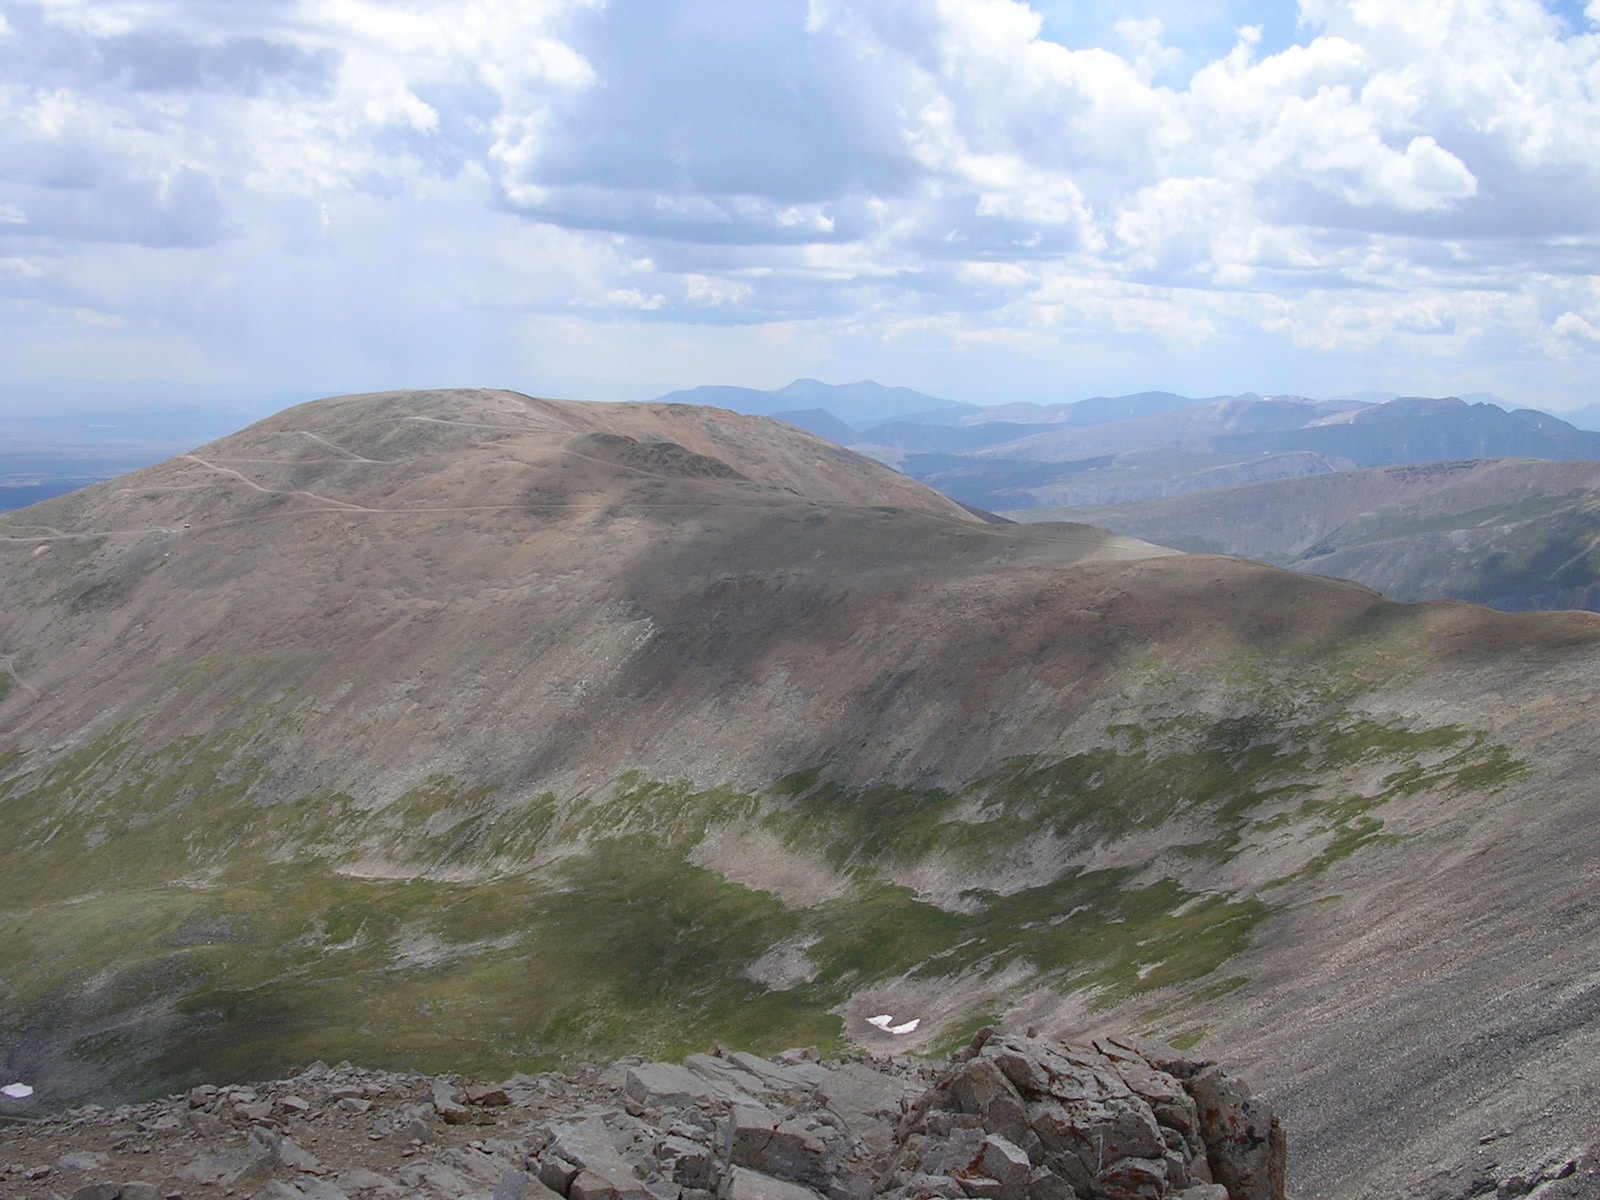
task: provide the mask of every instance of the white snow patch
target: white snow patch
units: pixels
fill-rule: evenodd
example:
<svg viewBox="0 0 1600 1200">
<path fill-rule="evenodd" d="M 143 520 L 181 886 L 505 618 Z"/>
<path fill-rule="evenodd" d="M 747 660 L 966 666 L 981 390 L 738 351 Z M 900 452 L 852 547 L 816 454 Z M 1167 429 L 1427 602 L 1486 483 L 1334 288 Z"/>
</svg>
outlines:
<svg viewBox="0 0 1600 1200">
<path fill-rule="evenodd" d="M 868 1023 L 893 1035 L 904 1035 L 915 1031 L 920 1024 L 920 1018 L 914 1018 L 907 1022 L 896 1025 L 892 1014 L 880 1014 L 866 1019 Z"/>
</svg>

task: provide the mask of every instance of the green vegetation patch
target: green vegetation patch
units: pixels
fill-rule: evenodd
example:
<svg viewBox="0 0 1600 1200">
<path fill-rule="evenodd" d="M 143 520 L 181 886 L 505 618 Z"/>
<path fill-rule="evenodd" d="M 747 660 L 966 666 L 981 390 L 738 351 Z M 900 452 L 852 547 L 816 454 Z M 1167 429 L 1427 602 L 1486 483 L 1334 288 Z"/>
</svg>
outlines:
<svg viewBox="0 0 1600 1200">
<path fill-rule="evenodd" d="M 1558 495 L 1539 495 L 1512 502 L 1459 511 L 1448 506 L 1449 496 L 1431 503 L 1394 504 L 1351 520 L 1339 530 L 1337 541 L 1341 548 L 1429 534 L 1481 530 L 1485 528 L 1546 522 L 1575 508 L 1590 505 L 1594 500 L 1593 494 L 1580 490 Z"/>
<path fill-rule="evenodd" d="M 1020 756 L 958 793 L 883 786 L 853 792 L 807 771 L 782 780 L 766 823 L 795 849 L 820 850 L 835 868 L 871 875 L 874 869 L 915 863 L 934 853 L 976 869 L 1011 857 L 1047 835 L 1069 850 L 1082 850 L 1160 829 L 1186 817 L 1197 831 L 1190 843 L 1175 850 L 1219 862 L 1235 856 L 1251 831 L 1309 822 L 1337 832 L 1341 855 L 1374 837 L 1382 822 L 1371 814 L 1393 798 L 1426 790 L 1487 791 L 1503 786 L 1526 768 L 1481 732 L 1450 726 L 1416 730 L 1330 709 L 1318 716 L 1261 710 L 1241 716 L 1204 719 L 1186 716 L 1111 731 L 1119 743 L 1064 757 Z"/>
<path fill-rule="evenodd" d="M 941 826 L 957 804 L 954 795 L 935 789 L 915 789 L 886 785 L 859 790 L 822 780 L 817 770 L 807 770 L 780 780 L 773 791 L 793 801 L 769 817 L 767 822 L 789 845 L 820 847 L 831 866 L 844 870 L 863 870 L 879 865 L 914 862 L 940 846 L 952 831 Z"/>
<path fill-rule="evenodd" d="M 1510 503 L 1459 511 L 1432 504 L 1391 506 L 1350 522 L 1329 541 L 1307 552 L 1295 565 L 1315 566 L 1318 557 L 1338 553 L 1346 566 L 1366 555 L 1384 558 L 1384 591 L 1399 599 L 1412 600 L 1432 596 L 1448 596 L 1505 609 L 1574 607 L 1600 580 L 1600 505 L 1593 494 L 1581 491 L 1557 496 L 1537 496 Z"/>
<path fill-rule="evenodd" d="M 1051 883 L 1005 895 L 981 893 L 972 912 L 951 912 L 918 900 L 906 889 L 879 885 L 863 896 L 833 902 L 812 918 L 818 940 L 809 953 L 822 966 L 816 986 L 845 993 L 863 983 L 903 975 L 930 979 L 974 972 L 987 976 L 1020 961 L 1064 989 L 1094 986 L 1104 1005 L 1143 992 L 1203 977 L 1249 943 L 1250 932 L 1270 911 L 1260 900 L 1194 895 L 1170 879 L 1137 887 L 1132 869 L 1067 874 Z"/>
<path fill-rule="evenodd" d="M 1221 971 L 1272 913 L 1270 895 L 1196 892 L 1147 868 L 1159 854 L 1223 865 L 1256 837 L 1292 826 L 1321 837 L 1318 853 L 1291 878 L 1305 878 L 1383 838 L 1382 805 L 1416 792 L 1498 789 L 1525 768 L 1480 732 L 1450 727 L 1416 730 L 1353 715 L 1327 695 L 1292 706 L 1264 689 L 1232 716 L 1202 716 L 1185 700 L 1162 716 L 1112 731 L 1108 745 L 1072 755 L 1017 758 L 961 790 L 841 786 L 821 766 L 783 779 L 764 797 L 627 776 L 605 796 L 512 799 L 484 784 L 437 775 L 381 807 L 329 792 L 264 805 L 254 729 L 140 751 L 126 730 L 57 754 L 0 753 L 0 867 L 11 884 L 0 915 L 0 1033 L 59 1031 L 67 1056 L 101 1068 L 124 1091 L 158 1092 L 206 1078 L 257 1077 L 315 1057 L 486 1074 L 635 1052 L 675 1058 L 723 1039 L 759 1049 L 839 1040 L 837 1008 L 863 988 L 899 978 L 969 980 L 985 995 L 952 1029 L 994 1017 L 982 982 L 1021 967 L 1031 986 L 1091 991 L 1103 1006 L 1138 997 L 1203 997 L 1241 984 Z M 690 862 L 707 829 L 722 823 L 760 823 L 797 851 L 820 856 L 851 880 L 846 894 L 806 909 L 731 882 Z M 1099 846 L 1175 829 L 1182 838 L 1153 837 L 1144 864 L 1097 871 L 1067 864 L 1035 886 L 1006 890 L 1000 868 L 1046 838 L 1080 864 Z M 928 861 L 975 882 L 942 908 L 893 881 Z M 806 964 L 780 991 L 761 982 L 763 958 L 786 947 Z"/>
</svg>

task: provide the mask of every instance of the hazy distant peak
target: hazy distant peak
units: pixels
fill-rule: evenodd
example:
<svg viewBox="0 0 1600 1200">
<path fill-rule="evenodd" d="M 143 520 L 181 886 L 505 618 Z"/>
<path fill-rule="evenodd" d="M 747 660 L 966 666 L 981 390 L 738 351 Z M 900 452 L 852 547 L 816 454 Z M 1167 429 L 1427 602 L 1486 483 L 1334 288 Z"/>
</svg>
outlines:
<svg viewBox="0 0 1600 1200">
<path fill-rule="evenodd" d="M 1562 415 L 1565 420 L 1575 427 L 1581 430 L 1600 430 L 1600 403 L 1593 403 L 1579 408 L 1565 411 Z"/>
<path fill-rule="evenodd" d="M 1189 407 L 1206 402 L 1166 392 L 1152 391 L 1114 397 L 1092 397 L 1067 406 L 1067 422 L 1074 425 L 1098 425 L 1156 415 Z"/>
<path fill-rule="evenodd" d="M 871 380 L 835 385 L 804 377 L 773 391 L 722 385 L 704 385 L 659 396 L 657 403 L 685 403 L 724 408 L 740 413 L 765 416 L 819 409 L 858 429 L 892 419 L 913 417 L 924 420 L 938 419 L 953 420 L 965 414 L 983 411 L 973 405 L 927 395 L 908 388 L 886 386 Z"/>
<path fill-rule="evenodd" d="M 1573 433 L 1578 431 L 1579 427 L 1561 417 L 1535 409 L 1519 408 L 1510 411 L 1508 415 L 1513 420 L 1542 432 L 1565 433 Z"/>
</svg>

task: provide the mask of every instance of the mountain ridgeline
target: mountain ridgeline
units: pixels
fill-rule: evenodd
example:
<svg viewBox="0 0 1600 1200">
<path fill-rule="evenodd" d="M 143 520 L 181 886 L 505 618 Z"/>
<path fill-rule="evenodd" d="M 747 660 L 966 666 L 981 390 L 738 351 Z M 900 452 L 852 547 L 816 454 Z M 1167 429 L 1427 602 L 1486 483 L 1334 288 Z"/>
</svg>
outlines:
<svg viewBox="0 0 1600 1200">
<path fill-rule="evenodd" d="M 1600 458 L 1600 434 L 1535 410 L 1510 411 L 1484 400 L 1401 398 L 1379 402 L 1243 395 L 1198 401 L 1160 391 L 1053 405 L 1022 403 L 975 409 L 862 384 L 833 389 L 802 380 L 777 394 L 712 388 L 723 403 L 747 406 L 884 461 L 959 501 L 1021 521 L 1079 521 L 1189 551 L 1239 555 L 1294 569 L 1358 581 L 1398 600 L 1459 599 L 1507 610 L 1600 608 L 1600 492 L 1592 467 Z M 795 413 L 776 411 L 791 388 L 819 406 Z"/>
<path fill-rule="evenodd" d="M 688 405 L 580 405 L 491 390 L 349 396 L 301 406 L 157 466 L 0 517 L 0 870 L 0 1039 L 7 1073 L 34 1081 L 47 1106 L 275 1074 L 311 1059 L 486 1075 L 638 1053 L 674 1059 L 722 1040 L 756 1049 L 950 1051 L 986 1024 L 1158 1037 L 1227 1061 L 1266 1093 L 1291 1135 L 1290 1190 L 1303 1197 L 1417 1194 L 1483 1161 L 1486 1131 L 1501 1175 L 1593 1139 L 1582 1098 L 1598 1041 L 1591 965 L 1600 949 L 1600 917 L 1582 882 L 1599 849 L 1589 693 L 1600 658 L 1600 617 L 1392 603 L 1362 586 L 1228 558 L 1182 554 L 1082 524 L 995 524 L 887 467 L 781 423 Z"/>
<path fill-rule="evenodd" d="M 1081 520 L 1188 551 L 1235 554 L 1294 569 L 1362 582 L 1399 601 L 1450 597 L 1510 611 L 1570 609 L 1600 610 L 1600 463 L 1482 459 L 1323 473 L 1134 504 L 1031 510 L 1011 514 L 1021 521 Z"/>
</svg>

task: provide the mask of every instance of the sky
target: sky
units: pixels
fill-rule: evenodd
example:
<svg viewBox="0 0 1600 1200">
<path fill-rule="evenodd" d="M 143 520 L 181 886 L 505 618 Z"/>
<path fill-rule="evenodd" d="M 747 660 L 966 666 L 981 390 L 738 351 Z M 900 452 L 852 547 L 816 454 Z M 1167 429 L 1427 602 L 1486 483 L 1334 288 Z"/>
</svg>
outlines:
<svg viewBox="0 0 1600 1200">
<path fill-rule="evenodd" d="M 772 389 L 802 375 L 839 383 L 865 378 L 973 403 L 1051 402 L 1161 388 L 1185 394 L 1493 394 L 1556 412 L 1600 399 L 1600 0 L 1032 0 L 0 0 L 0 412 L 70 394 L 301 397 L 409 386 L 501 386 L 553 397 L 638 400 L 706 382 Z"/>
</svg>

